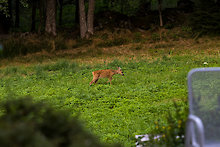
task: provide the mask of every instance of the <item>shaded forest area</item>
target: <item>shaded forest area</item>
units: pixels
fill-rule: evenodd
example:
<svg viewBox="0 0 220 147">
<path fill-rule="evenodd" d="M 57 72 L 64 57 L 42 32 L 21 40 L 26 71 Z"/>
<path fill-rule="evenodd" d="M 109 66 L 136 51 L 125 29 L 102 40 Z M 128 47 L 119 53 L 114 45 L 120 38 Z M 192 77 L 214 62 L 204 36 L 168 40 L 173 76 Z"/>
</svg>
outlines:
<svg viewBox="0 0 220 147">
<path fill-rule="evenodd" d="M 96 47 L 106 47 L 116 45 L 120 45 L 132 41 L 140 41 L 144 39 L 141 37 L 143 33 L 150 33 L 151 40 L 156 41 L 164 39 L 163 33 L 172 30 L 176 31 L 175 28 L 180 28 L 181 32 L 177 36 L 197 37 L 204 34 L 209 35 L 218 35 L 220 32 L 220 0 L 214 0 L 209 1 L 203 0 L 110 0 L 39 0 L 2 0 L 0 3 L 0 32 L 1 36 L 0 40 L 4 46 L 4 50 L 1 50 L 1 57 L 13 57 L 19 55 L 23 55 L 44 50 L 52 52 L 56 50 L 70 49 L 85 45 L 90 45 L 92 42 L 94 37 L 98 36 L 105 40 L 110 40 L 109 32 L 116 35 L 121 33 L 124 34 L 130 33 L 127 38 L 111 36 L 113 41 L 102 43 L 98 43 Z M 69 47 L 65 41 L 70 39 L 74 40 Z M 98 33 L 105 31 L 106 29 L 109 33 Z M 184 35 L 185 32 L 189 35 Z"/>
</svg>

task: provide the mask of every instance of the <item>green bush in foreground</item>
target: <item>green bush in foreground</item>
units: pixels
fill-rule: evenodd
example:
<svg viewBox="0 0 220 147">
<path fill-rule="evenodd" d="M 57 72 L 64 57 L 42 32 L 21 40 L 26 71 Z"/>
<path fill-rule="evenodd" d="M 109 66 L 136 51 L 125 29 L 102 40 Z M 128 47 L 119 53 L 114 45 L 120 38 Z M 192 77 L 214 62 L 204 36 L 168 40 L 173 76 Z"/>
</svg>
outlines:
<svg viewBox="0 0 220 147">
<path fill-rule="evenodd" d="M 153 146 L 159 147 L 157 146 L 170 147 L 183 147 L 184 145 L 185 126 L 188 113 L 187 101 L 185 104 L 186 107 L 182 108 L 175 102 L 174 101 L 174 106 L 175 110 L 172 114 L 169 110 L 166 116 L 166 119 L 167 123 L 165 124 L 161 122 L 159 121 L 161 120 L 155 121 L 155 127 L 151 134 L 150 133 L 149 138 L 150 140 L 145 142 L 141 142 L 139 139 L 139 143 L 144 146 L 155 147 Z"/>
<path fill-rule="evenodd" d="M 80 124 L 76 119 L 71 117 L 67 112 L 63 111 L 57 111 L 41 103 L 33 103 L 31 98 L 21 98 L 19 99 L 11 99 L 1 104 L 1 112 L 3 113 L 0 118 L 0 142 L 1 146 L 14 146 L 18 147 L 29 146 L 44 146 L 49 147 L 51 146 L 56 147 L 60 146 L 65 147 L 63 146 L 86 147 L 100 147 L 104 146 L 99 143 L 93 136 L 84 130 Z"/>
</svg>

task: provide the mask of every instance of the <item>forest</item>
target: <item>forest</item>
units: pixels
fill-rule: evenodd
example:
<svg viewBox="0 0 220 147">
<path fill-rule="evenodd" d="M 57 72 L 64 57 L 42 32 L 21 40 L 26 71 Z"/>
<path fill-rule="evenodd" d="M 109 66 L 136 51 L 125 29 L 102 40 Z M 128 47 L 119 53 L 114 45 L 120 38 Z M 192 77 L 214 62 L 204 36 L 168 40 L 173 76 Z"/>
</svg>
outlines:
<svg viewBox="0 0 220 147">
<path fill-rule="evenodd" d="M 169 29 L 180 26 L 187 26 L 192 27 L 193 31 L 198 31 L 202 33 L 219 32 L 219 16 L 218 18 L 219 10 L 219 0 L 211 0 L 209 3 L 204 0 L 129 0 L 85 0 L 45 0 L 47 1 L 39 0 L 2 0 L 0 3 L 1 19 L 0 34 L 18 32 L 28 32 L 42 34 L 47 33 L 56 36 L 56 34 L 66 30 L 66 31 L 77 32 L 80 37 L 83 38 L 87 35 L 109 27 L 113 29 L 118 28 L 124 28 L 132 30 L 139 29 L 148 30 L 154 28 L 163 27 Z"/>
<path fill-rule="evenodd" d="M 220 3 L 218 0 L 214 0 L 207 2 L 204 0 L 133 0 L 98 0 L 82 1 L 74 0 L 48 0 L 50 1 L 38 0 L 34 1 L 28 0 L 2 0 L 0 10 L 1 13 L 0 18 L 1 19 L 0 26 L 1 41 L 4 45 L 4 49 L 1 54 L 2 57 L 13 57 L 19 55 L 25 55 L 29 53 L 35 53 L 43 50 L 50 51 L 70 49 L 85 45 L 96 44 L 95 46 L 110 46 L 126 44 L 127 42 L 138 40 L 161 40 L 177 39 L 186 37 L 197 38 L 205 34 L 214 35 L 219 34 L 219 7 Z M 120 37 L 121 34 L 127 34 L 134 37 Z M 99 35 L 104 42 L 100 41 L 96 42 Z M 12 49 L 14 46 L 22 46 L 17 49 Z M 116 40 L 114 35 L 118 36 Z M 23 42 L 19 41 L 21 40 L 26 40 Z"/>
<path fill-rule="evenodd" d="M 98 42 L 96 46 L 108 46 L 127 43 L 131 40 L 149 39 L 158 40 L 166 40 L 169 38 L 177 38 L 186 37 L 197 38 L 205 34 L 214 35 L 219 34 L 219 23 L 220 5 L 218 0 L 213 0 L 209 2 L 202 0 L 110 0 L 112 1 L 104 0 L 50 0 L 46 1 L 42 0 L 1 0 L 0 15 L 0 27 L 1 41 L 5 48 L 1 56 L 7 57 L 12 56 L 23 55 L 44 50 L 51 51 L 69 49 L 87 44 L 92 44 L 97 36 L 104 38 L 112 37 L 114 40 L 107 42 Z M 122 34 L 131 33 L 133 37 L 119 37 L 116 40 L 113 34 Z M 12 49 L 12 45 L 20 44 L 21 47 L 15 50 Z M 21 44 L 19 39 L 26 41 Z M 28 37 L 32 36 L 32 42 Z"/>
<path fill-rule="evenodd" d="M 116 146 L 128 147 L 137 145 L 150 147 L 154 146 L 183 147 L 184 143 L 185 126 L 189 109 L 188 102 L 187 73 L 194 68 L 215 67 L 220 67 L 220 0 L 86 0 L 0 0 L 0 144 L 4 146 L 15 146 L 19 147 L 28 146 L 69 146 L 92 147 Z M 109 84 L 106 78 L 100 79 L 95 83 L 89 84 L 93 78 L 92 72 L 106 69 L 116 71 L 120 69 L 124 76 L 115 74 Z M 147 133 L 150 137 L 148 142 L 142 142 L 134 135 L 143 135 Z M 153 139 L 159 135 L 160 139 Z"/>
</svg>

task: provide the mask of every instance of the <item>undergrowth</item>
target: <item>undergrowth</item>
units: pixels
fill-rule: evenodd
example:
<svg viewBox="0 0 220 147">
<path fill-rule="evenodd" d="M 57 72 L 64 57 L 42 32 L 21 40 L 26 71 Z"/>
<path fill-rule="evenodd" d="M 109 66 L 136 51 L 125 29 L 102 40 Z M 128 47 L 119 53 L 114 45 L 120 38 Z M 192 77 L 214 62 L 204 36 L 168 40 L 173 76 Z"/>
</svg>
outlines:
<svg viewBox="0 0 220 147">
<path fill-rule="evenodd" d="M 13 58 L 19 56 L 24 56 L 35 53 L 40 52 L 46 52 L 50 54 L 56 54 L 56 52 L 65 50 L 70 49 L 82 48 L 90 50 L 97 50 L 99 49 L 124 45 L 135 43 L 139 43 L 143 45 L 146 44 L 156 43 L 162 41 L 177 41 L 183 39 L 191 39 L 193 35 L 190 27 L 181 27 L 183 28 L 168 29 L 156 30 L 153 32 L 147 30 L 143 31 L 123 29 L 119 29 L 111 31 L 109 30 L 104 30 L 96 33 L 95 35 L 88 39 L 78 39 L 80 38 L 74 39 L 66 38 L 64 34 L 60 34 L 56 37 L 53 38 L 45 35 L 40 35 L 28 33 L 24 35 L 25 34 L 18 34 L 12 35 L 5 39 L 1 39 L 0 42 L 3 44 L 1 48 L 0 54 L 0 58 Z M 169 45 L 158 45 L 154 48 L 168 48 L 174 46 L 171 44 Z M 141 50 L 141 47 L 137 47 L 132 50 Z M 98 54 L 102 54 L 102 51 L 98 51 Z"/>
</svg>

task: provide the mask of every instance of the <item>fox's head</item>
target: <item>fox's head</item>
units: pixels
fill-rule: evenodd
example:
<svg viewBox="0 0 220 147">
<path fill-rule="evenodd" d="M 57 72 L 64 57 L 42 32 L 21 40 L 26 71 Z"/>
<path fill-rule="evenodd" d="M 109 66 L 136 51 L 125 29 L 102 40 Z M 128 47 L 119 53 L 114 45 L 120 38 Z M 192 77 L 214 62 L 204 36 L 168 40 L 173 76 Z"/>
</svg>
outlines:
<svg viewBox="0 0 220 147">
<path fill-rule="evenodd" d="M 121 74 L 123 77 L 124 75 L 122 70 L 119 66 L 117 72 L 118 70 L 118 74 Z"/>
</svg>

